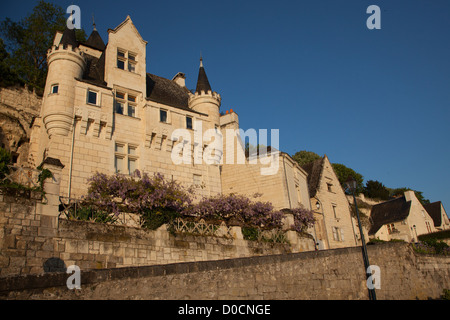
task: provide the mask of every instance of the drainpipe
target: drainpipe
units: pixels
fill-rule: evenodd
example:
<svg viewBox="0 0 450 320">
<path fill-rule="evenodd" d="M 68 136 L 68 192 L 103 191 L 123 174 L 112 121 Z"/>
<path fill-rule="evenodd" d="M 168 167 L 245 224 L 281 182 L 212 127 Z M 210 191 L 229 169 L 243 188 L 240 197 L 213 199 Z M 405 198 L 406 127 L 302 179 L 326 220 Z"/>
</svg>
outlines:
<svg viewBox="0 0 450 320">
<path fill-rule="evenodd" d="M 292 208 L 292 206 L 291 202 L 289 186 L 286 172 L 285 159 L 282 153 L 281 155 L 283 159 L 283 163 L 284 171 L 285 180 L 287 189 L 288 198 L 289 202 L 289 206 L 291 210 Z"/>
<path fill-rule="evenodd" d="M 76 116 L 74 116 L 73 123 L 73 130 L 71 148 L 70 162 L 69 171 L 68 189 L 68 193 L 69 203 L 70 203 L 71 190 L 72 172 L 73 162 L 74 148 L 75 136 L 76 120 Z"/>
</svg>

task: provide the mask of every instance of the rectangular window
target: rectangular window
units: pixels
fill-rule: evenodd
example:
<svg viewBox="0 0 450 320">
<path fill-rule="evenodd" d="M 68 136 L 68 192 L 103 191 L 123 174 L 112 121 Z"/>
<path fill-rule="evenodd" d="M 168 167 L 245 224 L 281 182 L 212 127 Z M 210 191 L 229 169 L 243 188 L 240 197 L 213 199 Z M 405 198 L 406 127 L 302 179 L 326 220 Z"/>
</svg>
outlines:
<svg viewBox="0 0 450 320">
<path fill-rule="evenodd" d="M 427 222 L 426 220 L 426 225 L 428 233 L 431 233 L 432 232 L 431 225 L 428 220 Z"/>
<path fill-rule="evenodd" d="M 334 216 L 334 218 L 337 218 L 335 219 L 339 218 L 337 216 L 336 205 L 332 205 Z"/>
<path fill-rule="evenodd" d="M 339 229 L 337 227 L 333 227 L 332 229 L 333 233 L 333 239 L 336 241 L 340 241 L 339 233 Z"/>
<path fill-rule="evenodd" d="M 327 190 L 330 192 L 332 192 L 332 184 L 328 183 L 327 184 Z"/>
<path fill-rule="evenodd" d="M 120 92 L 116 92 L 116 99 L 120 99 L 125 100 L 125 93 Z"/>
<path fill-rule="evenodd" d="M 116 101 L 116 107 L 115 112 L 119 114 L 123 114 L 124 108 L 124 106 L 122 102 Z"/>
<path fill-rule="evenodd" d="M 395 230 L 395 225 L 393 224 L 388 224 L 387 226 L 388 234 L 392 234 Z"/>
<path fill-rule="evenodd" d="M 343 229 L 336 227 L 332 227 L 333 237 L 334 240 L 337 241 L 344 241 L 344 236 Z"/>
<path fill-rule="evenodd" d="M 117 54 L 117 66 L 118 68 L 123 70 L 127 70 L 131 72 L 136 72 L 136 70 L 137 58 L 136 60 L 137 55 L 133 53 L 127 52 L 128 51 L 122 49 L 118 49 Z"/>
<path fill-rule="evenodd" d="M 132 146 L 129 146 L 128 149 L 128 154 L 131 155 L 136 155 L 136 147 Z"/>
<path fill-rule="evenodd" d="M 193 185 L 196 186 L 200 186 L 202 183 L 202 176 L 197 174 L 194 174 L 193 177 Z"/>
<path fill-rule="evenodd" d="M 125 64 L 126 60 L 125 55 L 125 51 L 119 50 L 117 52 L 117 67 L 120 69 L 125 70 Z"/>
<path fill-rule="evenodd" d="M 192 118 L 190 117 L 186 117 L 186 128 L 189 129 L 193 129 L 192 120 Z"/>
<path fill-rule="evenodd" d="M 137 168 L 136 167 L 136 159 L 130 159 L 129 157 L 128 162 L 128 166 L 129 174 L 133 174 Z"/>
<path fill-rule="evenodd" d="M 115 158 L 115 169 L 116 173 L 123 173 L 123 162 L 124 158 L 119 155 L 116 155 Z"/>
<path fill-rule="evenodd" d="M 117 67 L 120 69 L 125 70 L 125 62 L 122 60 L 118 59 L 117 62 Z"/>
<path fill-rule="evenodd" d="M 137 168 L 138 157 L 137 152 L 137 146 L 120 143 L 115 143 L 115 157 L 114 161 L 116 173 L 129 174 L 133 174 Z"/>
<path fill-rule="evenodd" d="M 128 116 L 133 117 L 137 116 L 136 115 L 135 112 L 135 106 L 132 105 L 128 105 Z"/>
<path fill-rule="evenodd" d="M 115 108 L 115 112 L 119 114 L 126 115 L 133 117 L 136 117 L 136 96 L 132 95 L 127 94 L 129 93 L 121 92 L 117 91 L 115 95 L 116 97 Z"/>
<path fill-rule="evenodd" d="M 167 122 L 167 112 L 166 110 L 162 110 L 161 108 L 160 113 L 160 122 L 168 123 Z"/>
<path fill-rule="evenodd" d="M 125 145 L 117 144 L 115 146 L 115 152 L 120 153 L 124 153 L 124 146 Z"/>
<path fill-rule="evenodd" d="M 51 93 L 52 94 L 56 94 L 58 93 L 59 85 L 55 84 L 56 85 L 52 85 L 51 90 L 50 94 Z"/>
<path fill-rule="evenodd" d="M 97 92 L 90 90 L 88 90 L 88 94 L 87 101 L 90 105 L 91 104 L 97 105 Z"/>
</svg>

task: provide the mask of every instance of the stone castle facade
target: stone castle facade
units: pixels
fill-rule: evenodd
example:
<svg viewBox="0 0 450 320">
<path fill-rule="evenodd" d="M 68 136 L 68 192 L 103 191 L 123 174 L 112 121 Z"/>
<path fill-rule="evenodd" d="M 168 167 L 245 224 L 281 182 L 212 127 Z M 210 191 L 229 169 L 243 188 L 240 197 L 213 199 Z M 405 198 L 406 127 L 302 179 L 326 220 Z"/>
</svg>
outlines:
<svg viewBox="0 0 450 320">
<path fill-rule="evenodd" d="M 184 74 L 179 72 L 171 80 L 147 72 L 147 42 L 141 36 L 129 16 L 118 27 L 108 30 L 108 41 L 106 46 L 95 28 L 85 43 L 78 42 L 73 30 L 67 29 L 56 34 L 53 45 L 48 52 L 48 74 L 40 114 L 34 122 L 30 142 L 30 160 L 36 167 L 47 157 L 57 159 L 64 165 L 61 176 L 61 196 L 76 198 L 86 193 L 88 178 L 96 172 L 132 174 L 136 169 L 151 174 L 159 172 L 167 178 L 176 180 L 186 187 L 195 185 L 199 197 L 233 192 L 249 195 L 260 194 L 260 200 L 272 202 L 277 209 L 294 208 L 300 205 L 310 209 L 306 172 L 288 155 L 279 151 L 269 153 L 267 158 L 271 163 L 245 158 L 243 162 L 238 159 L 239 154 L 245 154 L 242 140 L 238 135 L 226 136 L 224 131 L 239 132 L 239 117 L 232 111 L 220 114 L 221 95 L 212 90 L 201 58 L 195 92 L 187 89 Z M 223 136 L 222 150 L 208 153 L 208 134 L 214 129 Z M 187 149 L 191 161 L 175 163 L 173 156 Z M 260 173 L 271 167 L 276 168 L 269 174 Z M 179 129 L 184 129 L 184 136 L 176 134 Z M 199 151 L 203 161 L 195 161 Z"/>
<path fill-rule="evenodd" d="M 328 249 L 361 245 L 361 240 L 355 216 L 351 212 L 351 207 L 327 156 L 315 162 L 302 167 L 287 154 L 274 148 L 268 152 L 267 158 L 246 154 L 239 124 L 238 114 L 232 111 L 221 112 L 221 95 L 212 90 L 201 58 L 195 91 L 186 88 L 186 75 L 181 72 L 168 79 L 147 72 L 147 43 L 128 16 L 119 26 L 108 30 L 108 41 L 106 45 L 95 28 L 85 43 L 77 41 L 74 30 L 67 29 L 55 35 L 53 46 L 48 51 L 48 76 L 40 110 L 35 110 L 26 133 L 31 138 L 22 155 L 28 154 L 27 165 L 37 167 L 47 159 L 58 159 L 62 167 L 59 184 L 61 197 L 78 198 L 86 193 L 89 178 L 96 172 L 110 174 L 119 173 L 131 176 L 135 170 L 151 174 L 159 172 L 169 179 L 176 180 L 186 187 L 195 186 L 197 197 L 234 193 L 250 196 L 259 195 L 258 200 L 271 202 L 277 210 L 302 206 L 314 212 L 316 223 L 308 232 L 313 235 L 318 249 Z M 210 142 L 219 143 L 221 148 L 209 152 Z M 443 220 L 444 230 L 449 226 L 445 213 Z M 1 102 L 10 105 L 15 103 L 2 98 Z M 174 161 L 174 155 L 184 160 L 180 162 Z M 214 133 L 220 133 L 219 141 Z"/>
</svg>

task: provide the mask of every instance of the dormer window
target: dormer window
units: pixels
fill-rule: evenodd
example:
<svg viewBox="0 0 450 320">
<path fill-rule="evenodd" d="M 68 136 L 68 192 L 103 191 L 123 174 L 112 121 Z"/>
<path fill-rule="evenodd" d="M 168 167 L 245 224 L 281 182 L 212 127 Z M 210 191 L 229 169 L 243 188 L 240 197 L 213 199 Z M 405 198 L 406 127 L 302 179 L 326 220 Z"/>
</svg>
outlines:
<svg viewBox="0 0 450 320">
<path fill-rule="evenodd" d="M 124 70 L 126 70 L 134 73 L 136 70 L 137 58 L 136 60 L 137 55 L 128 51 L 122 49 L 118 49 L 117 52 L 117 68 Z"/>
</svg>

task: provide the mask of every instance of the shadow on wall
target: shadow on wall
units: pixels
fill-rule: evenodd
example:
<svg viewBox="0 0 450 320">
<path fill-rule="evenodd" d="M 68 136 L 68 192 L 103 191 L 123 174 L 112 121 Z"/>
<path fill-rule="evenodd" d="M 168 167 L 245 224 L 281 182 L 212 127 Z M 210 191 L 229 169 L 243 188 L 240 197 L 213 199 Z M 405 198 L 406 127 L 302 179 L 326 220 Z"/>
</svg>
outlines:
<svg viewBox="0 0 450 320">
<path fill-rule="evenodd" d="M 63 260 L 62 260 L 59 258 L 53 257 L 48 259 L 44 262 L 43 267 L 45 273 L 62 272 L 64 272 L 64 274 L 67 270 L 67 268 Z"/>
</svg>

